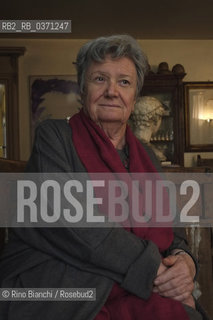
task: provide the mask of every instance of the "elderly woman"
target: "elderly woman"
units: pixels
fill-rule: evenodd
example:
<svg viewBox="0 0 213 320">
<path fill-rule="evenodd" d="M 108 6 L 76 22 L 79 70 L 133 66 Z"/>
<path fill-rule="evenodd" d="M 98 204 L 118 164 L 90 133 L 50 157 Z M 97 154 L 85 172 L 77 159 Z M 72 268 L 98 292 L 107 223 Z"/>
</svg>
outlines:
<svg viewBox="0 0 213 320">
<path fill-rule="evenodd" d="M 193 279 L 195 275 L 195 265 L 184 239 L 174 234 L 170 228 L 161 229 L 151 228 L 122 228 L 65 228 L 15 229 L 10 236 L 10 241 L 4 252 L 0 266 L 1 287 L 88 288 L 96 288 L 96 300 L 92 301 L 10 302 L 1 304 L 0 311 L 1 319 L 12 319 L 91 320 L 120 319 L 124 320 L 155 319 L 201 319 L 200 314 L 195 310 L 194 301 L 191 294 L 193 289 Z M 77 58 L 77 69 L 83 107 L 81 111 L 70 119 L 68 123 L 64 120 L 46 120 L 37 129 L 33 151 L 28 164 L 28 172 L 94 172 L 119 172 L 123 173 L 134 172 L 155 172 L 158 164 L 153 153 L 133 135 L 127 123 L 141 89 L 147 66 L 147 60 L 136 41 L 131 36 L 119 35 L 121 36 L 102 37 L 87 43 L 81 48 Z"/>
</svg>

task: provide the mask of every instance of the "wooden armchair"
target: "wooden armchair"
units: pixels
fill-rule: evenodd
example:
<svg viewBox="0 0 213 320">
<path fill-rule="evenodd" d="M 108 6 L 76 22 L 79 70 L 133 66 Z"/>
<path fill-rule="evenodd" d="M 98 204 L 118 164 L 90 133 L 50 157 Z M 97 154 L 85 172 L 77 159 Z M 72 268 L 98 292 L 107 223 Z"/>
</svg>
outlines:
<svg viewBox="0 0 213 320">
<path fill-rule="evenodd" d="M 24 172 L 26 164 L 26 162 L 25 161 L 11 160 L 3 158 L 0 158 L 0 173 L 3 172 Z M 3 247 L 4 246 L 6 229 L 4 228 L 0 228 L 0 252 L 2 251 Z"/>
<path fill-rule="evenodd" d="M 0 172 L 24 172 L 26 164 L 26 162 L 25 161 L 11 160 L 3 158 L 0 158 Z"/>
</svg>

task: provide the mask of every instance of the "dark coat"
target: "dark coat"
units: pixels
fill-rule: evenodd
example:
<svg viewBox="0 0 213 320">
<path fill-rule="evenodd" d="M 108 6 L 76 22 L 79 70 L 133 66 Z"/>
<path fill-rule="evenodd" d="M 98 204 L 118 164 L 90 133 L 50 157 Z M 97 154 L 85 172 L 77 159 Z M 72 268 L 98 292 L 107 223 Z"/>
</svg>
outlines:
<svg viewBox="0 0 213 320">
<path fill-rule="evenodd" d="M 98 228 L 94 229 L 82 228 L 37 228 L 32 229 L 26 228 L 16 228 L 10 232 L 10 239 L 1 258 L 0 269 L 0 279 L 1 287 L 52 288 L 96 288 L 96 301 L 60 302 L 0 302 L 0 319 L 17 320 L 21 319 L 70 320 L 92 320 L 104 304 L 115 282 L 128 291 L 144 299 L 148 298 L 152 291 L 152 284 L 157 272 L 161 259 L 157 246 L 153 242 L 139 239 L 133 234 L 121 228 Z M 36 129 L 36 136 L 32 154 L 27 167 L 27 172 L 86 172 L 73 146 L 71 129 L 65 120 L 46 120 Z M 180 248 L 189 251 L 184 238 L 175 234 L 175 238 L 167 253 L 174 248 Z M 156 163 L 155 155 L 148 149 L 147 150 L 152 161 Z"/>
</svg>

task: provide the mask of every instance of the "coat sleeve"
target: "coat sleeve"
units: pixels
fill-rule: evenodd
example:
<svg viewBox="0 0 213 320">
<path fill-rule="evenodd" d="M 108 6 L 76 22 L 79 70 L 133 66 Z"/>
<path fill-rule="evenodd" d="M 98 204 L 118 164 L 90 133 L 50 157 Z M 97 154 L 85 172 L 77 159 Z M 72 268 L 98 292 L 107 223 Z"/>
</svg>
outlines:
<svg viewBox="0 0 213 320">
<path fill-rule="evenodd" d="M 107 225 L 106 228 L 37 228 L 14 229 L 14 231 L 24 242 L 38 250 L 42 251 L 75 267 L 105 276 L 118 283 L 126 290 L 144 299 L 148 299 L 151 294 L 154 280 L 161 261 L 161 256 L 157 247 L 152 241 L 143 240 L 122 228 L 113 228 Z M 72 144 L 71 130 L 66 122 L 48 121 L 41 124 L 36 131 L 35 141 L 32 154 L 27 167 L 27 172 L 69 172 L 73 170 L 79 170 L 83 169 L 82 165 L 75 152 L 76 152 Z"/>
</svg>

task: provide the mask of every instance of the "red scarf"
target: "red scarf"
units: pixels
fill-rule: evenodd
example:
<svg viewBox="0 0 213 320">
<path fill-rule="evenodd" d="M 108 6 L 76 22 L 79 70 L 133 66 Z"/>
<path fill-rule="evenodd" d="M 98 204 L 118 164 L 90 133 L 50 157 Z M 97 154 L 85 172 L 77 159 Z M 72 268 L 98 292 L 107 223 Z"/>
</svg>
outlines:
<svg viewBox="0 0 213 320">
<path fill-rule="evenodd" d="M 83 109 L 72 117 L 69 122 L 72 129 L 73 142 L 79 157 L 88 172 L 93 173 L 111 173 L 127 173 L 126 169 L 122 163 L 119 155 L 110 140 L 99 126 L 97 125 L 84 114 Z M 151 320 L 155 319 L 170 320 L 189 319 L 184 309 L 180 303 L 174 300 L 162 298 L 159 294 L 153 293 L 147 302 L 125 291 L 115 284 L 111 293 L 106 303 L 94 320 L 137 320 L 142 319 Z M 127 125 L 126 134 L 126 140 L 129 150 L 129 171 L 133 173 L 156 172 L 156 170 L 139 140 L 133 134 Z M 171 228 L 150 228 L 146 227 L 140 228 L 132 227 L 131 231 L 142 239 L 151 240 L 156 244 L 161 252 L 167 249 L 171 244 L 173 240 L 173 233 Z"/>
</svg>

